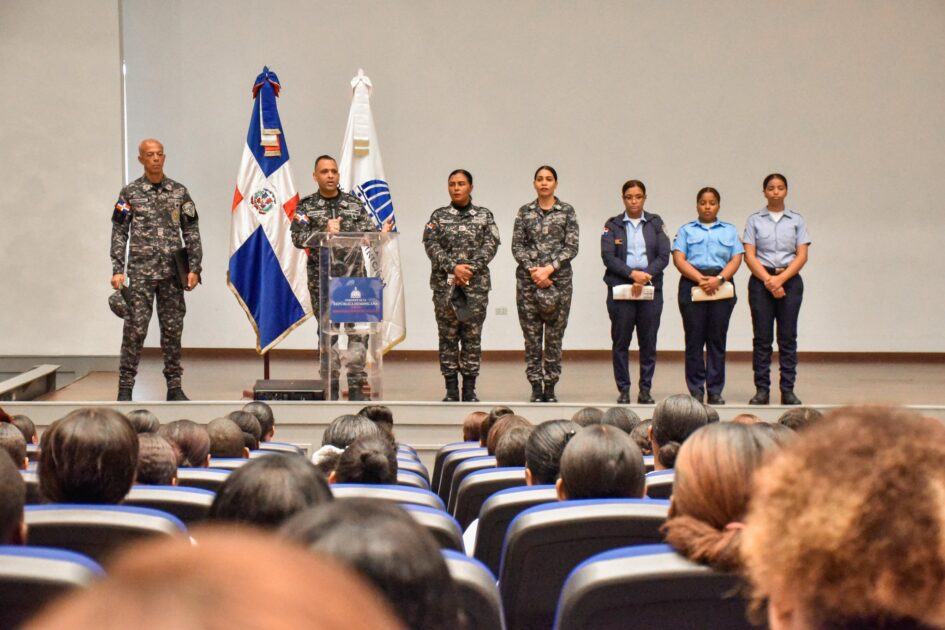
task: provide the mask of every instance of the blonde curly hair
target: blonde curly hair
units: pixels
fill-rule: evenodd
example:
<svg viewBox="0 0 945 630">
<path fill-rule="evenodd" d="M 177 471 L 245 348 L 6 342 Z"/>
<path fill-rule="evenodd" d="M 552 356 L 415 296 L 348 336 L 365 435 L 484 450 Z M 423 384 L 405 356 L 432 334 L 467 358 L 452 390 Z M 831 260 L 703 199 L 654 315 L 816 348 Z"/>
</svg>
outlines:
<svg viewBox="0 0 945 630">
<path fill-rule="evenodd" d="M 940 627 L 945 627 L 945 425 L 938 420 L 921 417 L 907 410 L 877 406 L 840 408 L 802 434 L 755 474 L 752 499 L 740 545 L 756 608 L 769 601 L 772 621 L 780 614 L 793 615 L 818 627 Z"/>
</svg>

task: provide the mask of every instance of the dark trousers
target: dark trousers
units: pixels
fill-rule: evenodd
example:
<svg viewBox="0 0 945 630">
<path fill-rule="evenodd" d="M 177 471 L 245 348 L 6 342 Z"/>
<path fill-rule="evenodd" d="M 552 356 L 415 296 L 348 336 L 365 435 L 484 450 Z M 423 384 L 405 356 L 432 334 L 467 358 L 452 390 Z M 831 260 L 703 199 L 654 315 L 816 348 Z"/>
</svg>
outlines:
<svg viewBox="0 0 945 630">
<path fill-rule="evenodd" d="M 157 280 L 153 279 L 139 279 L 132 277 L 130 284 L 132 297 L 129 316 L 125 319 L 120 358 L 119 387 L 133 387 L 139 364 L 141 351 L 148 329 L 156 300 L 160 332 L 160 341 L 164 362 L 164 374 L 168 388 L 181 387 L 182 372 L 181 361 L 181 342 L 183 323 L 186 307 L 184 299 L 184 291 L 176 277 Z"/>
<path fill-rule="evenodd" d="M 636 327 L 640 352 L 639 385 L 640 389 L 651 389 L 656 363 L 656 344 L 663 304 L 662 292 L 658 289 L 652 301 L 622 300 L 613 300 L 612 289 L 608 287 L 607 307 L 611 322 L 612 354 L 614 377 L 617 388 L 620 392 L 630 387 L 629 364 L 628 353 L 634 329 Z"/>
<path fill-rule="evenodd" d="M 755 386 L 759 389 L 770 389 L 770 370 L 775 321 L 777 324 L 777 337 L 780 365 L 780 391 L 793 391 L 796 379 L 797 353 L 797 332 L 798 318 L 803 296 L 803 282 L 801 276 L 795 275 L 784 284 L 785 296 L 779 299 L 774 298 L 761 281 L 752 276 L 748 283 L 749 301 L 753 327 L 753 365 Z"/>
<path fill-rule="evenodd" d="M 707 391 L 711 394 L 722 394 L 725 382 L 725 356 L 728 326 L 737 298 L 713 301 L 691 302 L 691 289 L 699 285 L 682 276 L 679 285 L 678 300 L 685 333 L 685 377 L 689 392 L 700 392 Z"/>
</svg>

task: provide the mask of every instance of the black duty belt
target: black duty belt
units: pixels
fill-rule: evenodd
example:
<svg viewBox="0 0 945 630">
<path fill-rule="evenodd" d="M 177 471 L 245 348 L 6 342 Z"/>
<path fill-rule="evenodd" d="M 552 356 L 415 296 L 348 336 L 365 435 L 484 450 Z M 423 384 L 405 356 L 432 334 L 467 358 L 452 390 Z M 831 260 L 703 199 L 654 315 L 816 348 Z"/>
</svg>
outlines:
<svg viewBox="0 0 945 630">
<path fill-rule="evenodd" d="M 763 267 L 767 272 L 772 275 L 777 275 L 785 271 L 788 267 Z"/>
</svg>

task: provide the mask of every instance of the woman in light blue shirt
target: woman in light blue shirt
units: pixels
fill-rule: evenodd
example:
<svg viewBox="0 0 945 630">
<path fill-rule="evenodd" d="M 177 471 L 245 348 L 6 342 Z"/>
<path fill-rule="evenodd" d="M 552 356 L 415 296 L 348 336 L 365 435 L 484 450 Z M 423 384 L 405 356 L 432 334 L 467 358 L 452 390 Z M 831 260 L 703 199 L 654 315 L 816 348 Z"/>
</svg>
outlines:
<svg viewBox="0 0 945 630">
<path fill-rule="evenodd" d="M 720 206 L 720 194 L 714 187 L 704 187 L 697 195 L 697 219 L 684 225 L 679 229 L 673 244 L 673 262 L 681 274 L 678 297 L 685 333 L 685 376 L 689 393 L 701 402 L 708 391 L 708 403 L 714 405 L 725 404 L 722 394 L 725 382 L 725 355 L 727 335 L 730 318 L 737 299 L 731 281 L 741 264 L 744 251 L 735 226 L 717 219 Z M 694 294 L 712 299 L 693 301 Z"/>
</svg>

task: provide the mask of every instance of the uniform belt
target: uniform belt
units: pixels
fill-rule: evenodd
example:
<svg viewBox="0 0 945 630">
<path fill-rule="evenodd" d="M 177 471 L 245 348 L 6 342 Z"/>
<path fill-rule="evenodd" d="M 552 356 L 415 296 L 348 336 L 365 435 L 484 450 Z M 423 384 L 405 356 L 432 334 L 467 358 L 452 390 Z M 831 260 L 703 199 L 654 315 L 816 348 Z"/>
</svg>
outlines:
<svg viewBox="0 0 945 630">
<path fill-rule="evenodd" d="M 767 272 L 772 275 L 777 275 L 785 271 L 787 267 L 763 267 Z"/>
<path fill-rule="evenodd" d="M 723 268 L 717 267 L 710 268 L 695 268 L 701 275 L 708 276 L 716 276 L 722 273 Z"/>
</svg>

